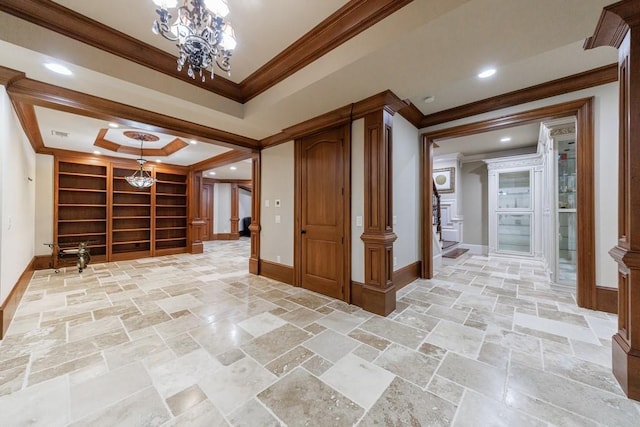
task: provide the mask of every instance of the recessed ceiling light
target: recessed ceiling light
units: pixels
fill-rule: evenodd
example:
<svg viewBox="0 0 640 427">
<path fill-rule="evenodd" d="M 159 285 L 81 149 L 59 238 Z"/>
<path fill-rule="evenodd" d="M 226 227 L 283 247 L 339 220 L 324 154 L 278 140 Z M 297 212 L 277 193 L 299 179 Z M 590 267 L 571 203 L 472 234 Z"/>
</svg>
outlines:
<svg viewBox="0 0 640 427">
<path fill-rule="evenodd" d="M 217 172 L 209 172 L 209 175 L 213 175 L 212 176 L 217 174 L 215 173 Z"/>
<path fill-rule="evenodd" d="M 69 76 L 73 74 L 72 71 L 65 66 L 60 64 L 54 63 L 45 63 L 44 66 L 51 71 L 55 72 L 56 73 Z"/>
<path fill-rule="evenodd" d="M 156 162 L 157 163 L 162 163 L 162 160 L 161 159 L 157 159 Z"/>
<path fill-rule="evenodd" d="M 511 141 L 511 137 L 504 137 L 500 139 L 500 142 L 507 142 Z"/>
<path fill-rule="evenodd" d="M 490 68 L 492 69 L 487 69 L 483 71 L 478 74 L 478 77 L 483 79 L 486 78 L 493 76 L 496 72 L 496 69 Z"/>
<path fill-rule="evenodd" d="M 423 97 L 423 102 L 426 103 L 431 103 L 435 101 L 435 96 L 428 96 L 424 98 Z"/>
<path fill-rule="evenodd" d="M 114 128 L 118 128 L 119 126 L 119 124 L 115 123 L 111 122 L 113 123 L 109 123 L 109 127 Z"/>
<path fill-rule="evenodd" d="M 96 150 L 92 152 L 94 153 L 92 154 L 99 155 L 102 153 L 100 151 Z"/>
<path fill-rule="evenodd" d="M 237 170 L 237 167 L 233 166 L 232 166 L 228 169 L 233 170 Z"/>
<path fill-rule="evenodd" d="M 192 140 L 189 141 L 190 144 L 195 145 L 199 142 L 197 141 L 192 139 Z"/>
</svg>

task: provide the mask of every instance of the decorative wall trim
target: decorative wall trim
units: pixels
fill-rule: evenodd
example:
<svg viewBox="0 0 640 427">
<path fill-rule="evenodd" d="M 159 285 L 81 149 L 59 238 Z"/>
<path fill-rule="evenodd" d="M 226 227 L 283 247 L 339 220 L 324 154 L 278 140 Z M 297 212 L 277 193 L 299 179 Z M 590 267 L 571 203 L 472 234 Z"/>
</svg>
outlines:
<svg viewBox="0 0 640 427">
<path fill-rule="evenodd" d="M 27 288 L 34 271 L 34 267 L 35 259 L 32 259 L 27 266 L 0 307 L 0 339 L 4 338 L 21 300 Z"/>
<path fill-rule="evenodd" d="M 209 169 L 217 168 L 251 158 L 251 153 L 246 151 L 240 150 L 231 150 L 194 164 L 190 166 L 190 169 L 196 171 L 203 171 Z"/>
<path fill-rule="evenodd" d="M 353 281 L 350 282 L 351 287 L 350 292 L 351 298 L 350 303 L 357 306 L 362 307 L 362 290 L 364 286 L 364 284 L 359 282 Z"/>
<path fill-rule="evenodd" d="M 596 286 L 596 301 L 597 303 L 596 310 L 616 314 L 618 313 L 618 289 L 601 286 Z"/>
<path fill-rule="evenodd" d="M 215 233 L 217 234 L 212 234 L 211 239 L 212 240 L 238 240 L 239 238 L 239 234 L 237 233 Z"/>
<path fill-rule="evenodd" d="M 99 130 L 98 134 L 93 144 L 98 147 L 103 148 L 110 151 L 139 156 L 141 150 L 132 146 L 124 146 L 118 143 L 105 139 L 108 129 L 103 128 Z M 142 149 L 142 155 L 149 157 L 161 157 L 168 156 L 190 145 L 180 138 L 176 138 L 161 148 L 150 148 Z"/>
<path fill-rule="evenodd" d="M 27 78 L 13 80 L 6 90 L 14 104 L 21 103 L 48 108 L 107 121 L 113 121 L 148 130 L 177 136 L 186 139 L 197 139 L 205 143 L 212 143 L 234 149 L 245 150 L 254 150 L 259 149 L 259 141 L 250 138 L 176 118 L 98 97 Z"/>
<path fill-rule="evenodd" d="M 397 291 L 401 289 L 405 286 L 420 278 L 421 265 L 421 261 L 417 261 L 413 263 L 394 271 L 392 276 L 394 285 Z"/>
<path fill-rule="evenodd" d="M 356 120 L 378 110 L 384 110 L 392 114 L 407 106 L 407 102 L 400 99 L 392 92 L 387 90 L 352 104 L 346 105 L 337 109 L 305 121 L 291 127 L 285 129 L 281 132 L 261 140 L 259 145 L 262 149 L 293 140 L 316 133 L 323 130 Z"/>
<path fill-rule="evenodd" d="M 17 102 L 11 99 L 14 109 L 24 131 L 33 149 L 36 153 L 47 154 L 52 154 L 50 150 L 44 144 L 33 105 L 26 104 L 26 103 Z"/>
<path fill-rule="evenodd" d="M 20 79 L 26 78 L 26 76 L 23 72 L 4 67 L 0 67 L 0 85 L 8 86 L 14 81 Z"/>
<path fill-rule="evenodd" d="M 408 121 L 416 128 L 420 128 L 421 122 L 424 116 L 422 113 L 413 103 L 409 102 L 409 104 L 398 111 L 398 115 L 399 114 Z"/>
<path fill-rule="evenodd" d="M 253 183 L 252 187 L 251 208 L 251 223 L 249 227 L 251 243 L 251 249 L 249 263 L 249 272 L 252 274 L 259 274 L 260 270 L 260 232 L 261 228 L 260 223 L 261 195 L 261 156 L 259 152 L 253 155 L 252 166 L 252 177 Z"/>
<path fill-rule="evenodd" d="M 481 114 L 538 100 L 572 92 L 617 81 L 617 63 L 605 66 L 572 75 L 544 83 L 463 105 L 454 108 L 423 116 L 419 128 L 423 128 Z"/>
<path fill-rule="evenodd" d="M 43 270 L 51 268 L 51 255 L 38 255 L 34 257 L 33 266 L 34 270 Z"/>
<path fill-rule="evenodd" d="M 259 262 L 259 274 L 265 277 L 284 283 L 294 286 L 294 280 L 295 272 L 293 267 L 277 263 L 264 260 L 260 259 Z"/>
</svg>

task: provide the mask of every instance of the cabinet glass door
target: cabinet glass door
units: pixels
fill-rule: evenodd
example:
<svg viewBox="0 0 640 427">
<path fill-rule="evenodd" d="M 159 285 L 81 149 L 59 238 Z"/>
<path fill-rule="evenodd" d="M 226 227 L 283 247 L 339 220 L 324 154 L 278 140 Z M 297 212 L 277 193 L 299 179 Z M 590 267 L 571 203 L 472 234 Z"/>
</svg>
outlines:
<svg viewBox="0 0 640 427">
<path fill-rule="evenodd" d="M 530 170 L 522 170 L 524 171 L 504 172 L 498 173 L 498 209 L 518 209 L 527 210 L 531 209 L 531 196 L 530 191 L 531 185 Z"/>
<path fill-rule="evenodd" d="M 576 240 L 577 228 L 577 215 L 576 211 L 577 201 L 576 158 L 575 140 L 559 141 L 557 147 L 558 156 L 557 173 L 557 254 L 557 281 L 563 283 L 575 283 L 577 272 Z"/>
<path fill-rule="evenodd" d="M 526 255 L 531 254 L 531 221 L 532 217 L 530 213 L 514 214 L 500 213 L 497 218 L 498 224 L 497 229 L 498 233 L 497 246 L 497 250 L 501 252 L 509 252 Z"/>
</svg>

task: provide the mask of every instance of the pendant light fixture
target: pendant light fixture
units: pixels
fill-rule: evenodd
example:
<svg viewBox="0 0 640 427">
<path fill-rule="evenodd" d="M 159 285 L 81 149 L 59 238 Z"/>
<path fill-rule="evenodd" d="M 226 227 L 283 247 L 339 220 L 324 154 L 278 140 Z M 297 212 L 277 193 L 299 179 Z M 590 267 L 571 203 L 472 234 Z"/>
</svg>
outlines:
<svg viewBox="0 0 640 427">
<path fill-rule="evenodd" d="M 139 189 L 150 188 L 157 180 L 151 176 L 151 174 L 143 168 L 145 163 L 147 162 L 143 157 L 143 143 L 146 141 L 157 141 L 160 139 L 156 136 L 145 132 L 127 131 L 122 133 L 128 137 L 140 141 L 140 157 L 136 160 L 139 165 L 139 169 L 131 175 L 125 177 L 126 181 L 132 186 Z"/>
</svg>

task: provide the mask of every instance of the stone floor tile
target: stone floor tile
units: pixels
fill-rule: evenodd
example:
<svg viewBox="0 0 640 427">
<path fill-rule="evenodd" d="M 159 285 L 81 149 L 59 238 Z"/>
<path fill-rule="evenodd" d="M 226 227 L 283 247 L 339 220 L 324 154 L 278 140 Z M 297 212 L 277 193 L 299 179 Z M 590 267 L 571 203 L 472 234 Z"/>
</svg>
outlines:
<svg viewBox="0 0 640 427">
<path fill-rule="evenodd" d="M 353 339 L 333 331 L 334 330 L 326 330 L 321 333 L 304 342 L 304 346 L 324 358 L 334 363 L 359 346 L 359 342 Z"/>
</svg>

